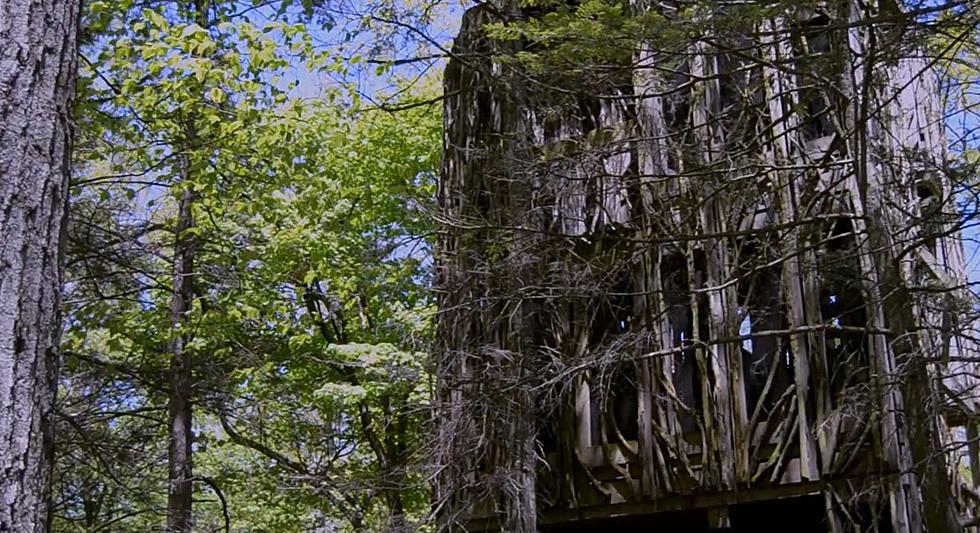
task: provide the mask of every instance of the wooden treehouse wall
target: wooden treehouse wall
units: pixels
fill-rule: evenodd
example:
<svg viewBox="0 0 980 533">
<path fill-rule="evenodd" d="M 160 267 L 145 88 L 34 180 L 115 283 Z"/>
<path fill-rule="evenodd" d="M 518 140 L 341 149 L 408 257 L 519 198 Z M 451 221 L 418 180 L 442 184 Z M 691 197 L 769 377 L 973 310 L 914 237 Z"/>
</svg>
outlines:
<svg viewBox="0 0 980 533">
<path fill-rule="evenodd" d="M 863 505 L 880 504 L 894 531 L 921 531 L 923 519 L 921 480 L 934 475 L 953 485 L 941 457 L 941 472 L 918 469 L 917 449 L 948 437 L 931 379 L 900 379 L 915 368 L 945 377 L 953 355 L 973 350 L 949 332 L 949 300 L 965 277 L 959 234 L 929 206 L 949 204 L 950 188 L 943 175 L 944 143 L 937 91 L 923 60 L 903 59 L 869 68 L 861 63 L 868 30 L 827 23 L 870 16 L 855 4 L 843 3 L 833 12 L 795 13 L 762 23 L 741 55 L 700 40 L 670 54 L 642 44 L 621 67 L 537 72 L 515 61 L 520 42 L 492 40 L 482 30 L 486 24 L 522 15 L 516 8 L 477 7 L 467 11 L 446 72 L 445 158 L 439 195 L 446 231 L 439 251 L 441 464 L 436 490 L 445 525 L 482 522 L 509 531 L 534 531 L 538 524 L 607 513 L 617 504 L 639 512 L 731 503 L 738 499 L 819 493 L 827 500 L 829 529 L 846 530 L 857 491 Z M 973 407 L 971 370 L 962 364 L 942 382 Z M 947 287 L 941 303 L 926 296 L 892 297 L 913 284 Z M 863 98 L 878 103 L 874 116 L 861 116 Z M 831 77 L 834 92 L 815 82 Z M 925 407 L 908 409 L 909 395 Z M 717 495 L 700 505 L 692 496 Z"/>
</svg>

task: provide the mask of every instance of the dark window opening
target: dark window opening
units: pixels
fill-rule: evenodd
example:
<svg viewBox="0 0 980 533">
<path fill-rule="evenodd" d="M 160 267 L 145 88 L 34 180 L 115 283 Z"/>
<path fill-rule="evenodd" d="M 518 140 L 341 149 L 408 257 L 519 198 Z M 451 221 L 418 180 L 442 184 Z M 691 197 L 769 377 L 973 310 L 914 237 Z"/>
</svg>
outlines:
<svg viewBox="0 0 980 533">
<path fill-rule="evenodd" d="M 818 89 L 807 88 L 803 90 L 801 95 L 802 99 L 803 111 L 805 118 L 802 125 L 802 132 L 804 140 L 807 141 L 818 139 L 832 135 L 835 131 L 830 108 L 825 98 Z"/>
<path fill-rule="evenodd" d="M 835 41 L 836 33 L 829 29 L 830 17 L 824 13 L 817 13 L 807 21 L 801 24 L 792 32 L 793 46 L 797 61 L 799 92 L 799 107 L 798 111 L 801 115 L 801 132 L 804 140 L 808 141 L 832 135 L 835 131 L 831 107 L 828 99 L 831 95 L 842 71 L 841 55 L 834 52 L 840 48 Z"/>
<path fill-rule="evenodd" d="M 671 147 L 667 152 L 666 166 L 672 172 L 679 172 L 688 165 L 687 158 L 692 157 L 687 149 L 693 145 L 693 129 L 690 125 L 691 119 L 691 101 L 688 91 L 672 91 L 663 99 L 665 127 L 668 139 L 664 139 L 665 145 Z M 676 73 L 668 79 L 671 87 L 680 87 L 689 80 L 690 66 L 688 61 L 684 60 L 676 66 Z"/>
<path fill-rule="evenodd" d="M 579 109 L 579 116 L 581 121 L 583 133 L 591 131 L 600 127 L 601 107 L 601 101 L 597 98 L 583 98 L 578 101 Z"/>
<path fill-rule="evenodd" d="M 832 327 L 826 330 L 824 335 L 831 392 L 834 397 L 839 397 L 840 393 L 851 386 L 865 383 L 869 378 L 869 365 L 867 347 L 867 337 L 862 330 L 867 326 L 863 287 L 853 224 L 850 218 L 842 217 L 837 219 L 829 227 L 827 243 L 820 260 L 821 283 L 820 306 L 821 320 Z"/>
<path fill-rule="evenodd" d="M 920 178 L 916 184 L 916 190 L 917 196 L 920 202 L 929 200 L 938 196 L 936 193 L 934 186 L 928 179 Z"/>
<path fill-rule="evenodd" d="M 742 343 L 742 365 L 744 389 L 749 417 L 753 414 L 761 401 L 763 412 L 768 413 L 793 380 L 794 375 L 792 354 L 789 349 L 789 339 L 784 335 L 775 335 L 770 332 L 785 330 L 788 326 L 787 314 L 781 289 L 781 266 L 757 268 L 744 277 L 744 281 L 739 284 L 739 301 L 742 317 L 739 334 L 752 336 Z M 751 257 L 749 262 L 762 261 L 766 259 Z M 768 392 L 764 388 L 772 376 Z"/>
<path fill-rule="evenodd" d="M 722 126 L 728 150 L 737 153 L 754 153 L 760 150 L 759 141 L 760 118 L 768 113 L 768 101 L 765 96 L 765 90 L 759 60 L 747 57 L 743 54 L 719 53 L 717 58 L 720 93 L 719 120 Z M 751 40 L 738 39 L 732 45 L 741 51 L 751 49 Z"/>
<path fill-rule="evenodd" d="M 919 232 L 924 244 L 932 253 L 936 253 L 936 237 L 942 232 L 942 225 L 940 219 L 942 201 L 941 199 L 940 186 L 923 171 L 917 174 L 915 185 L 920 223 Z"/>
<path fill-rule="evenodd" d="M 852 330 L 840 330 L 835 327 L 862 328 L 866 327 L 866 316 L 863 299 L 860 291 L 831 286 L 821 294 L 821 313 L 824 323 L 836 326 L 826 331 L 825 335 L 831 390 L 835 397 L 850 386 L 867 382 L 868 376 L 867 338 L 863 333 Z"/>
<path fill-rule="evenodd" d="M 590 341 L 591 346 L 596 347 L 611 342 L 614 337 L 628 332 L 632 329 L 633 315 L 633 294 L 629 268 L 627 266 L 609 275 L 614 279 L 611 283 L 603 283 L 601 279 L 597 284 L 596 291 L 596 301 L 591 324 Z M 609 240 L 615 241 L 614 235 Z"/>
<path fill-rule="evenodd" d="M 838 258 L 838 263 L 831 266 L 841 271 L 838 273 L 843 276 L 850 267 L 848 259 L 848 255 L 854 256 L 854 227 L 852 219 L 848 217 L 840 217 L 832 221 L 830 225 L 827 241 L 827 248 L 829 253 L 842 255 Z"/>
<path fill-rule="evenodd" d="M 673 347 L 677 348 L 684 347 L 683 351 L 673 356 L 673 382 L 679 400 L 683 403 L 685 408 L 678 413 L 683 432 L 697 431 L 697 414 L 701 412 L 702 405 L 701 392 L 701 377 L 695 359 L 695 349 L 692 342 L 693 334 L 693 318 L 686 257 L 682 254 L 676 253 L 665 256 L 660 265 L 664 304 L 668 323 L 672 338 Z"/>
<path fill-rule="evenodd" d="M 710 336 L 710 329 L 708 317 L 710 316 L 710 305 L 708 293 L 703 290 L 707 288 L 708 270 L 708 264 L 707 255 L 702 248 L 693 250 L 693 288 L 702 292 L 697 293 L 696 300 L 698 312 L 698 338 L 707 340 Z"/>
<path fill-rule="evenodd" d="M 604 383 L 594 383 L 591 396 L 590 415 L 591 424 L 590 431 L 592 445 L 603 444 L 603 424 L 605 428 L 605 442 L 617 443 L 621 440 L 637 440 L 639 431 L 638 424 L 638 393 L 636 368 L 633 364 L 626 364 L 614 370 L 611 376 Z"/>
<path fill-rule="evenodd" d="M 616 443 L 621 439 L 634 440 L 638 437 L 638 401 L 637 376 L 634 363 L 625 361 L 605 370 L 605 374 L 591 383 L 590 391 L 591 399 L 591 440 L 593 445 L 601 444 L 603 440 L 602 428 L 605 427 L 606 442 Z M 633 323 L 633 290 L 629 262 L 622 262 L 618 270 L 605 275 L 608 281 L 599 280 L 596 289 L 598 303 L 594 304 L 590 342 L 593 349 L 630 351 L 631 342 L 619 343 L 635 327 Z M 623 359 L 629 358 L 630 353 L 623 353 Z"/>
<path fill-rule="evenodd" d="M 558 414 L 543 410 L 538 413 L 537 419 L 538 423 L 538 430 L 537 441 L 540 448 L 543 453 L 551 453 L 558 450 L 559 438 Z"/>
</svg>

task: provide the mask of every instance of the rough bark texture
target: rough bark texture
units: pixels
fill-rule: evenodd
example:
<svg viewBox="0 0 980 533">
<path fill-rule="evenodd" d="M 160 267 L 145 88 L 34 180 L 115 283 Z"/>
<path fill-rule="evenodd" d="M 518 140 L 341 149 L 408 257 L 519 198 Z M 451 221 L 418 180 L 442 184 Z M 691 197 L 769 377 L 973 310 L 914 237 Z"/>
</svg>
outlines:
<svg viewBox="0 0 980 533">
<path fill-rule="evenodd" d="M 193 524 L 192 516 L 193 475 L 192 470 L 192 392 L 193 388 L 192 365 L 192 355 L 186 346 L 189 339 L 186 329 L 186 315 L 191 309 L 194 295 L 193 278 L 195 247 L 194 239 L 190 232 L 195 223 L 192 210 L 195 196 L 191 190 L 187 189 L 182 192 L 179 204 L 176 229 L 177 236 L 174 247 L 174 260 L 173 291 L 171 305 L 171 323 L 174 333 L 171 343 L 171 376 L 169 406 L 169 479 L 168 502 L 168 530 L 173 533 L 190 533 Z M 191 163 L 185 158 L 185 178 Z"/>
<path fill-rule="evenodd" d="M 49 486 L 52 451 L 53 401 L 56 386 L 61 278 L 61 242 L 65 218 L 71 144 L 70 122 L 77 58 L 78 2 L 73 0 L 7 0 L 0 4 L 0 531 L 37 532 L 48 530 Z"/>
<path fill-rule="evenodd" d="M 168 503 L 167 526 L 170 533 L 190 533 L 193 528 L 193 416 L 194 377 L 193 373 L 194 355 L 187 345 L 191 339 L 188 320 L 196 293 L 194 271 L 198 242 L 194 231 L 196 224 L 194 209 L 199 196 L 194 187 L 202 143 L 198 136 L 194 109 L 187 109 L 181 142 L 178 146 L 183 151 L 176 200 L 178 205 L 173 252 L 173 272 L 170 323 L 172 330 L 170 349 L 171 360 L 168 411 L 169 433 L 168 462 Z M 210 28 L 209 0 L 194 0 L 192 13 L 196 23 L 203 28 Z M 207 91 L 203 85 L 200 89 L 202 96 Z"/>
</svg>

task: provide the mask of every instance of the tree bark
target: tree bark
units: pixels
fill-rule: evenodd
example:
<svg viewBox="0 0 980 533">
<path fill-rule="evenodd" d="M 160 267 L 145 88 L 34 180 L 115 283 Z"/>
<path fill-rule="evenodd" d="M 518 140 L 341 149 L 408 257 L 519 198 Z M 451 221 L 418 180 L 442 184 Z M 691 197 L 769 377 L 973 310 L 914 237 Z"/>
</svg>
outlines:
<svg viewBox="0 0 980 533">
<path fill-rule="evenodd" d="M 188 233 L 194 226 L 192 207 L 195 199 L 193 191 L 188 188 L 182 192 L 179 203 L 174 250 L 173 290 L 171 304 L 171 326 L 174 332 L 171 342 L 171 376 L 169 406 L 169 442 L 168 457 L 169 471 L 168 506 L 168 531 L 176 533 L 190 532 L 192 528 L 192 502 L 193 486 L 192 455 L 192 411 L 191 398 L 193 385 L 191 352 L 187 348 L 186 317 L 192 306 L 193 294 L 194 238 Z M 185 158 L 184 180 L 189 172 L 190 160 Z"/>
<path fill-rule="evenodd" d="M 194 290 L 194 266 L 197 247 L 197 240 L 192 232 L 196 225 L 193 209 L 199 195 L 193 190 L 194 172 L 194 151 L 200 147 L 194 115 L 192 110 L 185 120 L 183 147 L 185 153 L 182 159 L 177 215 L 173 256 L 173 278 L 170 322 L 173 334 L 170 347 L 171 363 L 170 395 L 168 405 L 169 438 L 168 459 L 168 531 L 175 533 L 190 533 L 193 528 L 193 485 L 192 434 L 193 354 L 187 347 L 189 340 L 187 318 L 193 307 Z M 209 2 L 205 0 L 193 0 L 195 22 L 203 28 L 209 28 L 208 12 Z M 201 95 L 207 92 L 201 86 Z"/>
<path fill-rule="evenodd" d="M 49 486 L 53 447 L 53 404 L 57 375 L 57 354 L 62 264 L 61 246 L 65 220 L 72 138 L 70 124 L 77 63 L 78 2 L 74 0 L 5 0 L 0 6 L 0 531 L 39 532 L 49 529 Z"/>
</svg>

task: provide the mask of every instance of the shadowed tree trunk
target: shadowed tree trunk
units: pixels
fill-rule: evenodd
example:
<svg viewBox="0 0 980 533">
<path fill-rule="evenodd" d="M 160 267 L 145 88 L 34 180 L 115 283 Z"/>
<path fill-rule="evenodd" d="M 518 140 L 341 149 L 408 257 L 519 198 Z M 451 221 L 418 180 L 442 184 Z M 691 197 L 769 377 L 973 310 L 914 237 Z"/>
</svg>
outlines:
<svg viewBox="0 0 980 533">
<path fill-rule="evenodd" d="M 191 396 L 193 386 L 191 353 L 187 348 L 188 336 L 185 330 L 185 319 L 192 306 L 193 290 L 194 242 L 189 231 L 195 226 L 192 209 L 195 195 L 190 189 L 185 189 L 180 199 L 176 229 L 177 236 L 174 247 L 174 263 L 173 290 L 171 304 L 171 323 L 174 333 L 171 343 L 171 377 L 169 407 L 169 479 L 168 502 L 168 530 L 172 532 L 189 532 L 192 528 L 192 496 L 193 490 L 192 455 L 192 419 Z M 186 157 L 184 175 L 185 180 L 191 163 Z"/>
<path fill-rule="evenodd" d="M 49 486 L 52 452 L 52 409 L 57 373 L 58 323 L 62 264 L 60 249 L 65 219 L 71 143 L 70 119 L 77 60 L 78 1 L 72 0 L 5 0 L 0 6 L 0 531 L 37 532 L 48 530 Z"/>
<path fill-rule="evenodd" d="M 173 275 L 170 318 L 172 333 L 170 348 L 171 363 L 170 392 L 168 411 L 169 433 L 168 464 L 168 531 L 175 533 L 189 533 L 193 528 L 193 463 L 192 456 L 193 354 L 187 347 L 189 340 L 187 317 L 193 308 L 194 290 L 194 265 L 197 252 L 197 240 L 192 232 L 195 228 L 194 205 L 199 195 L 194 191 L 193 184 L 196 177 L 194 151 L 200 148 L 194 113 L 192 109 L 186 118 L 183 160 L 180 177 L 180 187 L 173 254 Z M 209 28 L 208 12 L 209 4 L 207 0 L 196 0 L 193 4 L 193 16 L 197 24 L 203 28 Z"/>
</svg>

